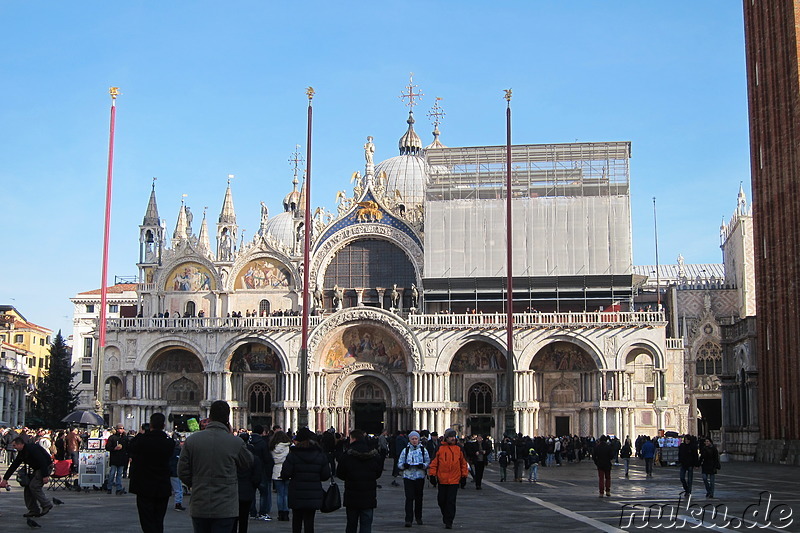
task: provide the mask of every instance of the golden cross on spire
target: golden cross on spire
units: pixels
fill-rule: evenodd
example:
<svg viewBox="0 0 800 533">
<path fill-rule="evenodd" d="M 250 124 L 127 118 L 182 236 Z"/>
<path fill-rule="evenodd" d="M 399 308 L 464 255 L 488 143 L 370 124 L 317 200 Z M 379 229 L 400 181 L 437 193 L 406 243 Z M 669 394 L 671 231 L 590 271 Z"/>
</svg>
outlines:
<svg viewBox="0 0 800 533">
<path fill-rule="evenodd" d="M 419 86 L 414 84 L 413 83 L 413 71 L 409 77 L 409 84 L 403 88 L 408 92 L 401 92 L 400 99 L 408 99 L 408 103 L 404 104 L 413 109 L 413 107 L 418 103 L 414 100 L 421 100 L 424 93 L 413 91 Z"/>
<path fill-rule="evenodd" d="M 288 161 L 293 167 L 294 177 L 295 181 L 297 179 L 298 171 L 302 163 L 304 163 L 304 159 L 299 151 L 300 145 L 296 144 L 295 148 L 295 152 L 291 153 L 292 157 Z"/>
<path fill-rule="evenodd" d="M 435 102 L 431 109 L 427 114 L 433 125 L 436 130 L 441 123 L 443 118 L 446 114 L 443 110 L 439 105 L 439 101 L 443 99 L 440 97 L 436 97 Z"/>
</svg>

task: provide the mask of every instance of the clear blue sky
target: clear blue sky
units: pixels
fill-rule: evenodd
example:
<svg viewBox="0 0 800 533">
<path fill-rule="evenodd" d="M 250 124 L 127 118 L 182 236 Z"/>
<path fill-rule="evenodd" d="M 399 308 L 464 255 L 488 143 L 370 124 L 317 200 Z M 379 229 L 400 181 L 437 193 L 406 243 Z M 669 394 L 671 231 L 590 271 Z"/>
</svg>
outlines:
<svg viewBox="0 0 800 533">
<path fill-rule="evenodd" d="M 741 1 L 733 0 L 656 2 L 640 1 L 479 1 L 402 3 L 218 1 L 168 2 L 31 1 L 7 0 L 0 4 L 0 125 L 4 274 L 0 290 L 0 303 L 14 305 L 31 321 L 72 334 L 70 296 L 99 287 L 109 119 L 108 86 L 120 86 L 123 94 L 118 101 L 110 275 L 136 275 L 138 232 L 154 175 L 160 212 L 172 234 L 182 193 L 194 214 L 196 231 L 206 205 L 213 235 L 229 173 L 236 176 L 232 185 L 239 224 L 248 239 L 258 227 L 260 200 L 276 215 L 291 184 L 290 156 L 297 143 L 305 153 L 306 86 L 314 86 L 313 204 L 335 208 L 335 191 L 350 188 L 349 174 L 362 169 L 365 136 L 375 136 L 376 162 L 397 155 L 397 141 L 405 130 L 406 108 L 398 97 L 411 71 L 425 96 L 417 110 L 417 131 L 427 145 L 432 128 L 424 115 L 438 96 L 445 111 L 441 140 L 450 147 L 505 143 L 503 88 L 513 87 L 514 143 L 630 141 L 634 264 L 654 264 L 652 197 L 657 197 L 660 260 L 668 264 L 681 252 L 687 263 L 720 262 L 719 225 L 733 213 L 740 181 L 750 197 L 749 146 Z"/>
</svg>

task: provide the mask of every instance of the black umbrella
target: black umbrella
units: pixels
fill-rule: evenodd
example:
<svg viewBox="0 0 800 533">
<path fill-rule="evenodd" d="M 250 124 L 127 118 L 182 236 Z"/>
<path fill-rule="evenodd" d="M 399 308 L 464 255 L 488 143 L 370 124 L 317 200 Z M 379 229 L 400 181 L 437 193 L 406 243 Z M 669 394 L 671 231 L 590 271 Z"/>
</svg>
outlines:
<svg viewBox="0 0 800 533">
<path fill-rule="evenodd" d="M 96 413 L 92 411 L 76 410 L 71 413 L 61 420 L 62 422 L 78 424 L 87 424 L 101 426 L 105 424 L 104 419 Z"/>
</svg>

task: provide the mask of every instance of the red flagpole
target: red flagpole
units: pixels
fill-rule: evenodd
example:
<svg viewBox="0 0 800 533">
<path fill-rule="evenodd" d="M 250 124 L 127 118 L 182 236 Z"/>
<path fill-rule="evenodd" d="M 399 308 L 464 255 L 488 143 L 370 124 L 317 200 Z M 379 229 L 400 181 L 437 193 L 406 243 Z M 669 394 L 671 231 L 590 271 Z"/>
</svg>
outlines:
<svg viewBox="0 0 800 533">
<path fill-rule="evenodd" d="M 99 344 L 100 348 L 105 347 L 106 339 L 107 292 L 108 258 L 110 235 L 111 209 L 112 201 L 113 165 L 113 159 L 116 109 L 115 104 L 117 96 L 120 94 L 118 87 L 111 87 L 109 90 L 112 100 L 110 112 L 110 123 L 109 146 L 107 174 L 107 183 L 105 209 L 105 221 L 102 266 L 101 295 L 100 321 Z"/>
<path fill-rule="evenodd" d="M 513 317 L 513 282 L 512 261 L 513 257 L 512 234 L 512 194 L 511 141 L 511 113 L 510 104 L 512 92 L 509 88 L 504 96 L 507 102 L 506 119 L 507 140 L 506 147 L 506 233 L 507 277 L 507 301 L 506 305 L 507 319 L 507 381 L 508 398 L 505 424 L 507 433 L 511 430 L 515 430 L 515 420 L 513 404 L 515 394 L 514 379 Z"/>
<path fill-rule="evenodd" d="M 298 428 L 308 427 L 308 401 L 307 397 L 308 375 L 308 345 L 310 298 L 309 284 L 310 280 L 310 251 L 311 229 L 311 159 L 312 137 L 312 100 L 315 93 L 312 87 L 308 87 L 306 92 L 308 99 L 307 146 L 305 187 L 304 223 L 303 267 L 303 287 L 300 362 L 301 377 L 300 390 L 300 406 L 298 414 Z"/>
</svg>

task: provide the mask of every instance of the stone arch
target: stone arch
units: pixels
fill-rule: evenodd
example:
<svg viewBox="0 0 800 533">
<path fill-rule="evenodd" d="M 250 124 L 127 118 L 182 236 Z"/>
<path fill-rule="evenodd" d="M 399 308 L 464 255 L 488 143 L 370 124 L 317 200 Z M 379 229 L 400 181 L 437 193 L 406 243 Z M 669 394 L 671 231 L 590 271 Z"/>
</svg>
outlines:
<svg viewBox="0 0 800 533">
<path fill-rule="evenodd" d="M 141 351 L 134 364 L 134 368 L 148 368 L 155 357 L 162 353 L 165 348 L 181 348 L 194 354 L 200 361 L 205 370 L 211 370 L 211 363 L 204 354 L 204 350 L 188 336 L 167 335 L 160 338 Z"/>
<path fill-rule="evenodd" d="M 213 361 L 213 369 L 219 371 L 229 371 L 233 356 L 236 350 L 248 344 L 259 344 L 268 347 L 277 357 L 281 367 L 276 370 L 279 372 L 285 372 L 290 369 L 289 358 L 279 344 L 267 337 L 252 333 L 244 333 L 243 335 L 229 339 L 218 350 Z"/>
<path fill-rule="evenodd" d="M 309 359 L 307 368 L 319 370 L 325 366 L 325 360 L 330 354 L 322 353 L 330 344 L 334 340 L 331 336 L 336 334 L 340 328 L 349 327 L 380 328 L 376 331 L 383 331 L 394 339 L 402 348 L 406 357 L 406 365 L 402 370 L 409 372 L 422 369 L 422 349 L 418 340 L 405 323 L 392 313 L 378 308 L 357 307 L 347 309 L 334 313 L 313 330 L 309 339 L 308 347 Z M 340 347 L 334 355 L 336 359 L 340 359 Z M 383 364 L 378 360 L 374 360 L 378 365 Z M 396 371 L 402 369 L 395 367 Z"/>
<path fill-rule="evenodd" d="M 566 379 L 562 379 L 552 384 L 546 393 L 546 397 L 549 402 L 551 407 L 567 406 L 575 403 L 579 401 L 578 391 L 576 388 L 574 383 Z"/>
<path fill-rule="evenodd" d="M 157 287 L 166 292 L 210 292 L 218 289 L 222 284 L 216 268 L 208 259 L 199 254 L 192 253 L 191 255 L 182 255 L 165 264 L 162 268 L 158 269 L 155 282 Z M 177 272 L 181 266 L 185 268 L 184 272 Z"/>
<path fill-rule="evenodd" d="M 370 381 L 381 386 L 384 393 L 387 407 L 401 407 L 406 406 L 406 397 L 400 384 L 395 377 L 384 367 L 370 363 L 355 363 L 345 368 L 337 377 L 331 385 L 328 395 L 328 405 L 333 406 L 342 406 L 349 407 L 352 399 L 352 394 L 358 384 L 357 381 L 361 378 L 370 377 Z"/>
<path fill-rule="evenodd" d="M 482 333 L 470 333 L 453 340 L 443 347 L 439 354 L 435 364 L 435 372 L 449 372 L 454 359 L 460 350 L 472 342 L 482 342 L 493 347 L 500 352 L 507 365 L 507 351 L 505 343 L 498 337 L 489 332 Z"/>
<path fill-rule="evenodd" d="M 166 386 L 166 401 L 173 404 L 178 403 L 189 403 L 198 402 L 202 400 L 200 388 L 197 383 L 185 376 L 181 377 L 173 381 Z"/>
<path fill-rule="evenodd" d="M 545 347 L 556 342 L 565 342 L 573 344 L 584 350 L 589 355 L 596 365 L 597 369 L 602 370 L 608 369 L 608 365 L 601 349 L 591 340 L 579 334 L 564 333 L 543 337 L 532 342 L 523 348 L 521 355 L 518 358 L 518 368 L 530 369 L 534 359 L 541 351 Z"/>
<path fill-rule="evenodd" d="M 310 271 L 314 286 L 323 287 L 325 272 L 337 253 L 348 245 L 358 240 L 366 238 L 384 240 L 396 245 L 404 252 L 409 259 L 415 271 L 416 285 L 421 287 L 422 271 L 424 260 L 422 248 L 419 243 L 406 233 L 397 228 L 385 224 L 373 223 L 360 223 L 346 226 L 327 237 L 315 252 L 313 257 Z"/>
<path fill-rule="evenodd" d="M 288 273 L 288 286 L 283 288 L 290 290 L 299 288 L 301 284 L 298 280 L 302 279 L 299 272 L 289 257 L 283 254 L 272 251 L 259 250 L 255 252 L 239 256 L 230 268 L 230 275 L 225 279 L 224 289 L 232 292 L 236 290 L 235 288 L 238 278 L 247 265 L 255 261 L 265 261 L 273 263 L 277 267 L 285 269 Z"/>
<path fill-rule="evenodd" d="M 272 412 L 272 404 L 275 400 L 275 392 L 270 385 L 262 381 L 258 381 L 248 386 L 247 397 L 247 404 L 249 415 L 264 415 Z"/>
<path fill-rule="evenodd" d="M 625 368 L 626 363 L 629 353 L 636 350 L 648 352 L 653 360 L 654 366 L 656 370 L 665 370 L 665 355 L 660 347 L 654 343 L 646 339 L 637 339 L 637 340 L 625 343 L 619 349 L 616 356 L 616 362 L 617 368 L 621 369 Z"/>
<path fill-rule="evenodd" d="M 229 278 L 229 284 L 232 291 L 245 291 L 254 290 L 267 291 L 271 290 L 286 291 L 291 290 L 298 286 L 293 270 L 285 263 L 267 254 L 259 254 L 248 258 L 248 261 L 240 265 L 237 262 L 232 270 L 232 274 Z"/>
<path fill-rule="evenodd" d="M 578 344 L 565 339 L 555 340 L 555 339 L 543 346 L 532 359 L 528 368 L 532 370 L 544 372 L 592 372 L 600 369 L 597 358 L 593 357 L 591 353 Z"/>
<path fill-rule="evenodd" d="M 118 376 L 109 376 L 105 381 L 105 400 L 111 402 L 116 402 L 123 398 L 125 394 L 123 382 Z"/>
</svg>

